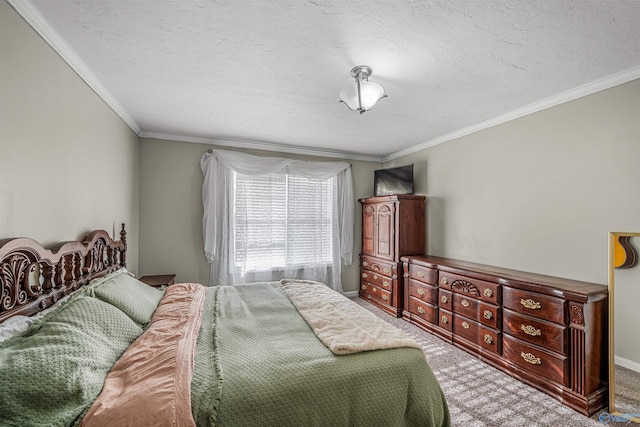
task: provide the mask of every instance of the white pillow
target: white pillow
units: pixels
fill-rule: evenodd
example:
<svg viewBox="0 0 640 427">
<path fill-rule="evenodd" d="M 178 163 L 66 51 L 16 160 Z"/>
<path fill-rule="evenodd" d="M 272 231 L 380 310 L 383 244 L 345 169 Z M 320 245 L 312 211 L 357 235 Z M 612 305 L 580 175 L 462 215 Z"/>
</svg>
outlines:
<svg viewBox="0 0 640 427">
<path fill-rule="evenodd" d="M 19 335 L 23 333 L 34 323 L 36 319 L 26 316 L 16 315 L 0 323 L 0 343 L 14 336 Z"/>
<path fill-rule="evenodd" d="M 50 307 L 31 316 L 16 315 L 0 323 L 0 342 L 2 342 L 17 335 L 24 333 L 34 322 L 57 308 L 66 300 L 71 296 L 67 295 L 59 300 Z"/>
</svg>

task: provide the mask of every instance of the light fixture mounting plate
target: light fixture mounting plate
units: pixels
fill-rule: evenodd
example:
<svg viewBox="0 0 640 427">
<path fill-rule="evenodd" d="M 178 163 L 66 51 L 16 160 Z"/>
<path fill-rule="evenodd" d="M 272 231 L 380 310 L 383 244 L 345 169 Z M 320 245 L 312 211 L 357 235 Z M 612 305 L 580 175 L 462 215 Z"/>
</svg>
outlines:
<svg viewBox="0 0 640 427">
<path fill-rule="evenodd" d="M 351 76 L 354 78 L 359 78 L 366 79 L 370 76 L 372 75 L 372 68 L 368 66 L 364 65 L 358 65 L 360 66 L 355 66 L 351 71 Z"/>
</svg>

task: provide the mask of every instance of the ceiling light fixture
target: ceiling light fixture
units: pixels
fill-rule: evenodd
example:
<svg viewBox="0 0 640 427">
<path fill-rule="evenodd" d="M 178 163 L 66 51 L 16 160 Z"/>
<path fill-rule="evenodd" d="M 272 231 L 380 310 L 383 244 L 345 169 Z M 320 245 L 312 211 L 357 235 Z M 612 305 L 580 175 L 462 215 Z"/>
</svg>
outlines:
<svg viewBox="0 0 640 427">
<path fill-rule="evenodd" d="M 351 76 L 355 78 L 355 86 L 348 86 L 343 88 L 339 94 L 341 101 L 347 105 L 350 110 L 359 112 L 361 114 L 372 109 L 380 99 L 387 97 L 382 86 L 376 83 L 370 82 L 367 79 L 372 75 L 372 71 L 371 67 L 364 65 L 354 67 L 351 71 Z"/>
</svg>

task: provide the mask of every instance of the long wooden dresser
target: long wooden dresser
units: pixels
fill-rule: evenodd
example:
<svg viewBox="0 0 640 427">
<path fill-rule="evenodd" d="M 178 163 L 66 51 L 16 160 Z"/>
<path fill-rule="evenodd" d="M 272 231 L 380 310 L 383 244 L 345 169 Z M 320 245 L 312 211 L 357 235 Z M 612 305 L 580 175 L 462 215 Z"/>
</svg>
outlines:
<svg viewBox="0 0 640 427">
<path fill-rule="evenodd" d="M 607 406 L 608 397 L 607 344 L 607 286 L 552 277 L 432 256 L 402 256 L 405 287 L 403 318 L 437 335 L 518 379 L 550 395 L 570 407 L 588 416 Z"/>
</svg>

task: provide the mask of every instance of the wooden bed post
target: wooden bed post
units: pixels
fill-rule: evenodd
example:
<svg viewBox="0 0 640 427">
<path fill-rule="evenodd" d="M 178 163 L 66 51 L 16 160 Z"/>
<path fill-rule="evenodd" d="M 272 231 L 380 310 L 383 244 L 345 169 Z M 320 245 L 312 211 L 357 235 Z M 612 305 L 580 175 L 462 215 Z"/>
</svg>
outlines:
<svg viewBox="0 0 640 427">
<path fill-rule="evenodd" d="M 123 250 L 120 251 L 120 257 L 121 265 L 126 268 L 126 255 L 127 245 L 126 238 L 125 223 L 121 223 L 121 228 L 120 235 L 121 239 L 120 239 L 123 244 Z"/>
</svg>

